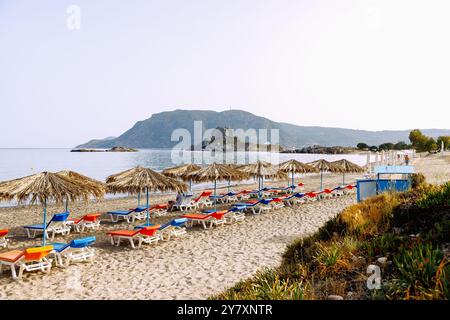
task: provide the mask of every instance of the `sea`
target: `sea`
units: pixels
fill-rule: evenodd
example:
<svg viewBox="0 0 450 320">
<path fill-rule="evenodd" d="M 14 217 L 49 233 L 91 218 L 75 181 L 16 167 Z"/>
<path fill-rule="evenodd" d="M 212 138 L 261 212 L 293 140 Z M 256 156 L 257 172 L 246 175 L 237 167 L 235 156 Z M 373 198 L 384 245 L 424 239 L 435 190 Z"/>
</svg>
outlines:
<svg viewBox="0 0 450 320">
<path fill-rule="evenodd" d="M 136 166 L 143 166 L 159 171 L 169 167 L 182 164 L 178 152 L 170 149 L 141 149 L 137 152 L 70 152 L 71 149 L 14 149 L 0 149 L 0 181 L 8 180 L 22 177 L 45 171 L 56 172 L 62 170 L 71 170 L 101 181 L 105 181 L 106 177 L 112 174 L 120 172 Z M 302 154 L 255 152 L 243 152 L 242 154 L 236 153 L 232 162 L 238 163 L 251 162 L 257 159 L 268 161 L 276 164 L 291 159 L 295 159 L 302 162 L 308 162 L 323 158 L 328 161 L 333 161 L 345 158 L 359 165 L 367 165 L 367 154 L 340 154 L 336 155 L 316 154 Z M 215 160 L 200 151 L 186 151 L 183 157 L 184 161 L 207 164 Z M 193 185 L 193 190 L 209 187 L 208 183 Z M 0 206 L 13 205 L 10 203 L 2 203 Z M 229 182 L 221 182 L 218 186 L 227 184 Z"/>
</svg>

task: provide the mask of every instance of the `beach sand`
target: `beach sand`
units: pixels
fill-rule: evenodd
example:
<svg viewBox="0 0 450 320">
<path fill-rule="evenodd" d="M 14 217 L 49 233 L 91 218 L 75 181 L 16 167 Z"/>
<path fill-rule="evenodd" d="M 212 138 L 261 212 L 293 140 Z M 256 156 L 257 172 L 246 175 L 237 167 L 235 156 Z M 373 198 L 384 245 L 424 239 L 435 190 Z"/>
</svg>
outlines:
<svg viewBox="0 0 450 320">
<path fill-rule="evenodd" d="M 21 281 L 11 281 L 9 269 L 0 276 L 0 299 L 203 299 L 218 293 L 253 274 L 259 269 L 278 265 L 287 245 L 296 239 L 313 233 L 325 223 L 339 213 L 347 206 L 356 202 L 356 195 L 348 195 L 340 198 L 324 200 L 285 208 L 255 216 L 249 214 L 243 223 L 221 226 L 208 230 L 204 230 L 198 227 L 188 229 L 188 233 L 183 237 L 134 250 L 127 245 L 116 247 L 110 245 L 106 232 L 113 229 L 129 229 L 133 227 L 125 222 L 113 224 L 105 220 L 100 231 L 80 235 L 75 233 L 65 237 L 57 237 L 55 241 L 62 242 L 88 235 L 95 235 L 98 239 L 93 246 L 97 251 L 96 259 L 92 262 L 74 264 L 64 269 L 54 267 L 50 274 L 36 273 L 25 273 Z M 19 226 L 41 221 L 41 207 L 0 208 L 0 226 L 10 228 L 15 235 L 11 240 L 10 248 L 20 248 L 39 245 L 41 239 L 27 239 Z M 89 212 L 104 212 L 109 210 L 130 208 L 136 205 L 136 199 L 131 198 L 98 201 L 87 204 L 82 203 L 71 205 L 71 216 L 76 217 Z M 414 159 L 414 166 L 422 166 L 427 178 L 433 179 L 437 176 L 442 176 L 441 171 L 449 173 L 450 163 L 446 160 L 431 158 Z M 302 178 L 307 191 L 319 189 L 319 177 L 315 175 Z M 324 176 L 325 187 L 333 187 L 341 183 L 342 176 L 328 174 Z M 180 212 L 173 212 L 166 216 L 153 219 L 152 222 L 162 223 L 180 215 Z M 167 201 L 175 196 L 152 197 L 153 203 Z M 347 182 L 353 182 L 357 175 L 347 175 Z M 61 208 L 51 207 L 49 213 L 58 212 Z M 269 184 L 286 186 L 287 181 Z"/>
</svg>

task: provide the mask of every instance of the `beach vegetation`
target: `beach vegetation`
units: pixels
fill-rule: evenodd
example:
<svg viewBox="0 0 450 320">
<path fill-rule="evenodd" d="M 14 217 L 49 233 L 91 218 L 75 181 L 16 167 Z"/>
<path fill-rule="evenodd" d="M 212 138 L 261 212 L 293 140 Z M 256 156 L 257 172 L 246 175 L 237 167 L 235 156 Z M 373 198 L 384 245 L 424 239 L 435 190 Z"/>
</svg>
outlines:
<svg viewBox="0 0 450 320">
<path fill-rule="evenodd" d="M 427 184 L 422 175 L 416 175 L 413 179 L 413 190 L 403 193 L 385 193 L 348 207 L 333 219 L 329 221 L 313 235 L 297 240 L 287 247 L 280 266 L 272 269 L 265 269 L 251 278 L 237 284 L 212 299 L 328 299 L 332 295 L 338 295 L 346 299 L 412 299 L 416 300 L 431 299 L 449 299 L 449 269 L 447 245 L 450 237 L 450 182 L 439 186 Z M 369 289 L 367 285 L 368 276 L 367 269 L 370 264 L 380 267 L 382 280 L 381 285 L 378 289 Z"/>
</svg>

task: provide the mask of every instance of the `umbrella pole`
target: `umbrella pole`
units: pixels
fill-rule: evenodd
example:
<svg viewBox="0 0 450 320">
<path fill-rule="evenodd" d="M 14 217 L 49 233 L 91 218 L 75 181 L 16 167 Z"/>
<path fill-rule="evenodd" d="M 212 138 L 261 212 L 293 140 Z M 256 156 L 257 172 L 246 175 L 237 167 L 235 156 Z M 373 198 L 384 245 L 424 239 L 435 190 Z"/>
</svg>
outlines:
<svg viewBox="0 0 450 320">
<path fill-rule="evenodd" d="M 192 192 L 192 179 L 190 179 L 189 182 L 189 190 L 191 194 Z"/>
<path fill-rule="evenodd" d="M 345 185 L 345 172 L 343 172 L 343 185 Z"/>
<path fill-rule="evenodd" d="M 217 197 L 215 196 L 217 195 L 216 192 L 216 180 L 214 180 L 214 210 L 217 211 L 216 206 Z"/>
<path fill-rule="evenodd" d="M 294 171 L 292 171 L 292 183 L 291 187 L 294 188 Z"/>
<path fill-rule="evenodd" d="M 323 191 L 323 171 L 321 171 L 320 174 L 320 191 Z"/>
<path fill-rule="evenodd" d="M 68 212 L 68 198 L 66 198 L 65 205 L 65 212 Z"/>
<path fill-rule="evenodd" d="M 138 196 L 138 209 L 140 206 L 140 200 L 141 196 L 141 192 L 139 189 Z"/>
<path fill-rule="evenodd" d="M 261 176 L 261 182 L 260 193 L 259 197 L 261 197 L 261 190 L 263 189 L 264 177 L 265 176 Z"/>
<path fill-rule="evenodd" d="M 228 179 L 228 192 L 230 192 L 231 183 L 231 179 L 232 178 Z"/>
<path fill-rule="evenodd" d="M 46 218 L 46 200 L 44 200 L 43 217 L 43 223 L 44 231 L 43 235 L 42 246 L 45 246 L 46 242 L 46 231 L 47 233 L 46 226 L 47 225 Z"/>
<path fill-rule="evenodd" d="M 148 186 L 146 189 L 146 202 L 147 218 L 147 226 L 150 226 L 150 220 L 149 203 L 149 195 Z"/>
</svg>

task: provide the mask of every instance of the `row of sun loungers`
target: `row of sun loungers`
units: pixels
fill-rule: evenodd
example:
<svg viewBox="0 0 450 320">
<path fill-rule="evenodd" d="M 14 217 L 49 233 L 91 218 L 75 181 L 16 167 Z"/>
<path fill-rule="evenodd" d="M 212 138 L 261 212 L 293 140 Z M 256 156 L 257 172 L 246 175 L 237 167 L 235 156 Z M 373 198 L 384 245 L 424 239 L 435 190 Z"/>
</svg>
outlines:
<svg viewBox="0 0 450 320">
<path fill-rule="evenodd" d="M 357 187 L 349 185 L 324 190 L 319 192 L 297 193 L 289 193 L 277 196 L 280 191 L 274 188 L 268 188 L 252 191 L 242 191 L 238 193 L 227 193 L 227 197 L 234 199 L 247 199 L 247 201 L 233 204 L 230 208 L 223 210 L 210 209 L 201 213 L 187 213 L 165 224 L 137 226 L 130 230 L 115 230 L 107 233 L 112 245 L 119 246 L 122 241 L 128 242 L 134 249 L 141 248 L 143 244 L 156 244 L 160 241 L 167 241 L 174 237 L 180 237 L 187 233 L 186 226 L 191 227 L 195 224 L 201 224 L 205 230 L 219 225 L 244 221 L 246 212 L 258 214 L 294 204 L 317 200 L 323 198 L 337 197 L 353 190 Z M 4 266 L 10 267 L 13 280 L 21 278 L 24 272 L 40 270 L 48 274 L 53 264 L 59 267 L 66 267 L 74 262 L 93 260 L 96 251 L 90 247 L 96 240 L 93 236 L 73 240 L 68 243 L 51 243 L 47 246 L 17 250 L 0 253 L 0 274 Z M 72 227 L 78 232 L 83 232 L 87 229 L 97 231 L 100 227 L 100 213 L 88 214 L 78 219 L 69 219 L 69 212 L 54 215 L 46 225 L 39 224 L 24 226 L 28 236 L 32 239 L 39 233 L 54 240 L 55 235 L 68 235 Z M 141 207 L 134 209 L 108 212 L 113 222 L 117 222 L 120 216 L 129 223 L 146 218 L 146 208 Z M 204 192 L 194 200 L 196 204 L 195 208 L 211 205 L 219 199 L 226 198 L 221 196 L 211 198 L 211 192 Z M 7 234 L 8 236 L 9 230 L 0 230 L 0 246 L 7 248 L 8 244 Z M 159 211 L 167 210 L 167 205 L 155 205 L 149 209 L 154 214 Z M 249 200 L 248 195 L 256 194 L 260 195 L 264 193 L 273 195 L 269 198 L 260 198 Z M 280 188 L 282 193 L 292 188 Z"/>
</svg>

